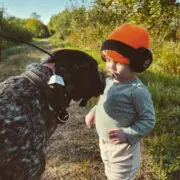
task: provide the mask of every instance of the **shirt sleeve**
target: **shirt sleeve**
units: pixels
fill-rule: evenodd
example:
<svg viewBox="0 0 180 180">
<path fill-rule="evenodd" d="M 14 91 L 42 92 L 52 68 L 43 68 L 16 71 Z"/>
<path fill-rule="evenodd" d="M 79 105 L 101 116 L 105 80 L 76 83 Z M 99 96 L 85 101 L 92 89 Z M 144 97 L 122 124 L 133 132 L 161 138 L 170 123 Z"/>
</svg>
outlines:
<svg viewBox="0 0 180 180">
<path fill-rule="evenodd" d="M 127 141 L 132 145 L 133 145 L 143 137 L 149 133 L 154 127 L 155 125 L 155 112 L 153 104 L 151 97 L 151 95 L 148 90 L 147 88 L 143 87 L 140 86 L 140 87 L 135 88 L 132 93 L 132 97 L 134 106 L 137 114 L 135 122 L 130 126 L 126 128 L 123 128 L 125 134 L 127 138 Z"/>
</svg>

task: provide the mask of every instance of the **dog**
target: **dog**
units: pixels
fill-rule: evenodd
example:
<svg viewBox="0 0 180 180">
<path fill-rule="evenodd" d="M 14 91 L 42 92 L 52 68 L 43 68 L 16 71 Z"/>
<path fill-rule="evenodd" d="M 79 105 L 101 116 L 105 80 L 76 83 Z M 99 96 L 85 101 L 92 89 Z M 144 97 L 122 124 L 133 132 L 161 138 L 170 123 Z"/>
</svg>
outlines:
<svg viewBox="0 0 180 180">
<path fill-rule="evenodd" d="M 67 120 L 68 116 L 66 109 L 72 100 L 80 102 L 79 106 L 84 106 L 87 104 L 88 100 L 95 96 L 96 97 L 103 93 L 105 82 L 103 74 L 98 71 L 97 62 L 90 56 L 82 51 L 76 50 L 63 49 L 55 52 L 51 56 L 47 57 L 40 63 L 34 63 L 27 66 L 25 72 L 18 76 L 11 77 L 0 84 L 0 180 L 40 180 L 45 168 L 45 152 L 48 139 L 56 129 L 58 123 L 63 123 Z M 55 81 L 54 84 L 49 81 Z M 59 78 L 57 82 L 55 78 Z"/>
</svg>

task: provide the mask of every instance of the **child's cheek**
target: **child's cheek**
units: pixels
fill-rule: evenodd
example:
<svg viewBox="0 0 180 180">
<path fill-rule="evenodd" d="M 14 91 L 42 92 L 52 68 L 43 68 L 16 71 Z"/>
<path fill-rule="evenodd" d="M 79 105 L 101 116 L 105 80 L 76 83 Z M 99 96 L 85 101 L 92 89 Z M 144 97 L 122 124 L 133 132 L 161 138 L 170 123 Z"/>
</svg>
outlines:
<svg viewBox="0 0 180 180">
<path fill-rule="evenodd" d="M 111 70 L 111 66 L 110 63 L 107 62 L 106 65 L 106 70 Z"/>
<path fill-rule="evenodd" d="M 120 68 L 122 69 L 118 69 L 118 74 L 122 77 L 128 77 L 130 74 L 130 72 L 128 68 Z"/>
</svg>

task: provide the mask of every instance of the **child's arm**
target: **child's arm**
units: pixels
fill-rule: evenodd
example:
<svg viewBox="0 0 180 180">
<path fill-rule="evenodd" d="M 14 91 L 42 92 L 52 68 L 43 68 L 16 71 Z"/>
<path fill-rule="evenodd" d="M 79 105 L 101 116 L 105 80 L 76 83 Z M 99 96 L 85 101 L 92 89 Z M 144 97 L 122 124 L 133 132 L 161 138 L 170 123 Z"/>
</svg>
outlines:
<svg viewBox="0 0 180 180">
<path fill-rule="evenodd" d="M 155 124 L 155 112 L 153 104 L 151 97 L 151 95 L 147 89 L 142 87 L 138 87 L 133 91 L 132 96 L 135 107 L 137 114 L 137 120 L 130 126 L 126 128 L 123 128 L 123 132 L 124 132 L 127 138 L 127 141 L 132 145 L 133 145 L 143 137 L 146 135 L 154 128 Z"/>
<path fill-rule="evenodd" d="M 92 128 L 90 127 L 94 126 L 95 122 L 95 116 L 96 106 L 94 106 L 86 116 L 85 119 L 86 124 L 88 128 Z"/>
</svg>

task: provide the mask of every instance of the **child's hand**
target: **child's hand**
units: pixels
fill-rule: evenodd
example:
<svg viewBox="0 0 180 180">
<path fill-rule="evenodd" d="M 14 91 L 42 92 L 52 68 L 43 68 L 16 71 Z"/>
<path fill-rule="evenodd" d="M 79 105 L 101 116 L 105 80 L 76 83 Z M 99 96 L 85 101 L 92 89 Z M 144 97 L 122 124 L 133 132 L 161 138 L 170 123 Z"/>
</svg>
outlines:
<svg viewBox="0 0 180 180">
<path fill-rule="evenodd" d="M 109 134 L 109 137 L 111 141 L 112 142 L 116 144 L 121 143 L 127 141 L 127 138 L 124 133 L 122 129 L 118 128 L 113 128 L 115 129 L 110 129 L 108 130 Z"/>
<path fill-rule="evenodd" d="M 85 120 L 86 124 L 88 128 L 92 128 L 90 127 L 94 126 L 95 122 L 95 111 L 91 111 L 86 115 Z"/>
</svg>

